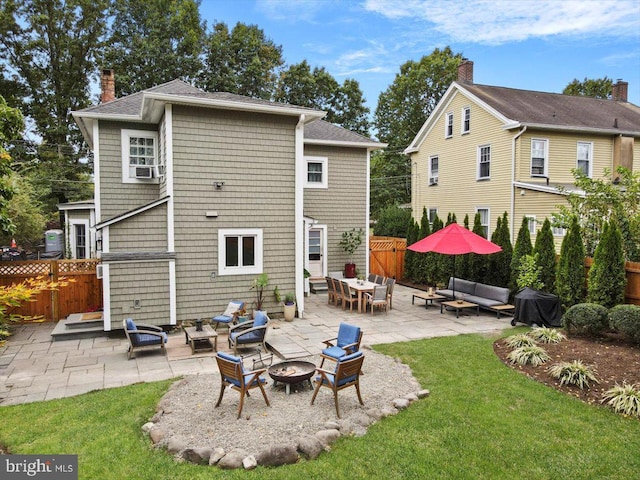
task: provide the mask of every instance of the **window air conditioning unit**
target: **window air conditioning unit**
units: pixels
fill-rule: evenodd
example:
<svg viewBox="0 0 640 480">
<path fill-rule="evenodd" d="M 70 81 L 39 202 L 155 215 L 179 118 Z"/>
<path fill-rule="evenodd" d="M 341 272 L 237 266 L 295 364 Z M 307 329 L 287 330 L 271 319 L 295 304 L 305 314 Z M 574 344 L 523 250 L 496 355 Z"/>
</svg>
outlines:
<svg viewBox="0 0 640 480">
<path fill-rule="evenodd" d="M 140 179 L 149 179 L 153 178 L 153 166 L 136 166 L 135 169 L 135 178 Z"/>
<path fill-rule="evenodd" d="M 429 180 L 429 185 L 437 185 L 438 183 L 438 178 L 437 176 L 435 177 L 430 177 Z"/>
<path fill-rule="evenodd" d="M 96 275 L 98 279 L 102 279 L 103 277 L 103 266 L 102 264 L 98 264 L 97 266 L 96 264 Z"/>
</svg>

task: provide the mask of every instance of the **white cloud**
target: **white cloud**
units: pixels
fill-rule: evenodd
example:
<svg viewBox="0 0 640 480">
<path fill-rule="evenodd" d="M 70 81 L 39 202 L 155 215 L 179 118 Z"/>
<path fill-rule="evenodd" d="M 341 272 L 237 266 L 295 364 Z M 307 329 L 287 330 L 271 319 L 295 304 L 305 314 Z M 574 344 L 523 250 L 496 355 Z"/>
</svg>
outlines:
<svg viewBox="0 0 640 480">
<path fill-rule="evenodd" d="M 562 0 L 471 0 L 457 1 L 435 0 L 365 0 L 364 8 L 393 20 L 405 19 L 409 22 L 419 20 L 432 24 L 434 29 L 448 36 L 452 41 L 478 43 L 495 45 L 514 41 L 555 36 L 603 36 L 637 36 L 640 29 L 640 3 L 636 0 Z"/>
<path fill-rule="evenodd" d="M 275 20 L 285 20 L 291 23 L 303 21 L 311 23 L 315 23 L 317 14 L 321 9 L 327 5 L 326 0 L 260 0 L 256 2 L 256 9 L 263 13 L 266 17 Z"/>
</svg>

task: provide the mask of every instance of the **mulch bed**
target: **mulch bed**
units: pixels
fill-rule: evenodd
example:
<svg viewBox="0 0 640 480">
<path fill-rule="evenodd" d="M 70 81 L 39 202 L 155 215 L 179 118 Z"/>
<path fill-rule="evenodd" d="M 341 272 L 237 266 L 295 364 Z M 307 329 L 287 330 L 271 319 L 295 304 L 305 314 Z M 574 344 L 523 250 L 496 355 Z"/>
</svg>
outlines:
<svg viewBox="0 0 640 480">
<path fill-rule="evenodd" d="M 537 381 L 592 404 L 601 404 L 603 393 L 616 385 L 621 385 L 625 382 L 629 384 L 635 383 L 640 385 L 640 346 L 614 335 L 610 335 L 600 338 L 591 338 L 576 336 L 572 336 L 557 344 L 545 344 L 541 345 L 551 357 L 550 361 L 540 366 L 523 365 L 512 365 L 507 357 L 511 349 L 505 345 L 505 339 L 500 339 L 494 343 L 494 350 L 497 356 L 507 365 Z M 594 369 L 598 382 L 583 390 L 575 386 L 561 385 L 559 381 L 551 377 L 546 371 L 549 366 L 561 362 L 570 362 L 576 360 L 580 360 Z"/>
</svg>

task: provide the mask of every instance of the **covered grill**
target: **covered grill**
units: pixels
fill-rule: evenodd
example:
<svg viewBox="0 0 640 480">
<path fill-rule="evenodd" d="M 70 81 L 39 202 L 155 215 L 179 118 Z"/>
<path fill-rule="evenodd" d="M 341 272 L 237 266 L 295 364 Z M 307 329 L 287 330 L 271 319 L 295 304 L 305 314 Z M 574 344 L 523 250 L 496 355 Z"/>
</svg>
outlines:
<svg viewBox="0 0 640 480">
<path fill-rule="evenodd" d="M 526 287 L 519 292 L 515 297 L 515 310 L 513 319 L 511 324 L 514 325 L 518 322 L 530 325 L 535 324 L 539 326 L 552 327 L 561 327 L 561 307 L 559 297 L 549 293 L 543 292 Z"/>
</svg>

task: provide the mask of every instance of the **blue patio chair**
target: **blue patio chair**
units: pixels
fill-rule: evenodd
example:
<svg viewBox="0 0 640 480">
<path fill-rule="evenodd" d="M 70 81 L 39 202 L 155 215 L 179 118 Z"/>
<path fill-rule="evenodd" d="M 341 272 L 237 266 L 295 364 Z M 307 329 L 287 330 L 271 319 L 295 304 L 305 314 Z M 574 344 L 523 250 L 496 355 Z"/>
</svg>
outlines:
<svg viewBox="0 0 640 480">
<path fill-rule="evenodd" d="M 363 352 L 359 351 L 338 359 L 334 371 L 330 371 L 321 369 L 315 369 L 318 374 L 316 378 L 316 387 L 311 402 L 312 406 L 321 387 L 331 388 L 333 393 L 337 417 L 341 419 L 340 415 L 338 399 L 338 391 L 353 386 L 355 387 L 360 405 L 364 405 L 361 395 L 359 385 L 359 377 L 364 359 Z"/>
<path fill-rule="evenodd" d="M 129 342 L 128 355 L 129 360 L 135 356 L 134 349 L 139 348 L 156 346 L 160 346 L 166 356 L 166 349 L 165 345 L 168 340 L 167 334 L 163 332 L 162 328 L 154 325 L 136 324 L 131 318 L 123 319 L 123 327 L 127 338 Z"/>
<path fill-rule="evenodd" d="M 238 349 L 253 345 L 260 345 L 266 351 L 266 342 L 265 344 L 267 330 L 269 325 L 269 318 L 265 312 L 261 311 L 256 311 L 253 321 L 249 321 L 230 326 L 228 339 L 229 347 L 233 349 L 235 355 Z"/>
<path fill-rule="evenodd" d="M 216 359 L 221 376 L 221 387 L 218 400 L 215 406 L 216 409 L 221 403 L 225 391 L 227 387 L 240 392 L 240 401 L 238 409 L 238 420 L 240 418 L 243 407 L 245 395 L 249 397 L 249 390 L 256 388 L 260 388 L 267 406 L 271 406 L 263 386 L 267 382 L 261 375 L 266 372 L 266 369 L 259 369 L 250 371 L 246 371 L 242 362 L 241 358 L 221 352 L 217 352 Z"/>
<path fill-rule="evenodd" d="M 322 362 L 321 360 L 320 369 L 323 366 L 325 359 L 336 361 L 340 358 L 358 351 L 359 349 L 363 333 L 360 327 L 355 326 L 342 322 L 339 327 L 338 334 L 339 336 L 322 341 L 326 346 L 321 353 Z"/>
<path fill-rule="evenodd" d="M 228 326 L 234 323 L 235 317 L 236 312 L 244 308 L 245 302 L 237 300 L 232 300 L 228 305 L 224 313 L 220 315 L 216 316 L 211 319 L 211 322 L 215 324 L 214 330 L 218 330 L 217 329 L 220 323 L 226 324 Z"/>
</svg>

